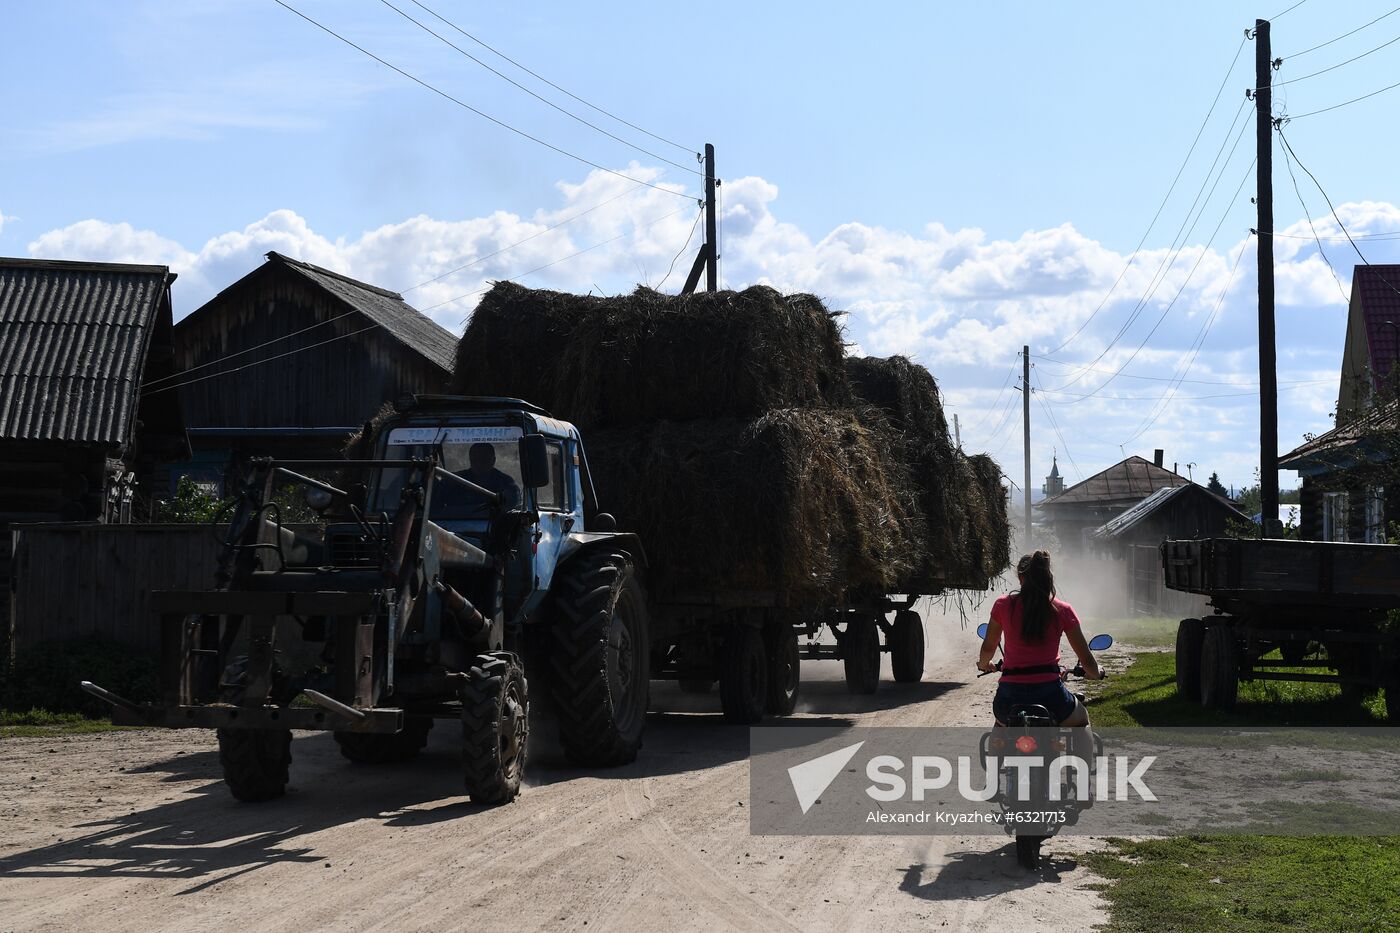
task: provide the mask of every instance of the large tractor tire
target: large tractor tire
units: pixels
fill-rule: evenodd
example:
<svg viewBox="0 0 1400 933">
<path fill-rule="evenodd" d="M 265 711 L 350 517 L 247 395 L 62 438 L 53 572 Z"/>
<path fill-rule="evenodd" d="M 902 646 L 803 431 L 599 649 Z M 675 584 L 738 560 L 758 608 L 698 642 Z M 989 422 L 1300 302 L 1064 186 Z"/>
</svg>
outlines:
<svg viewBox="0 0 1400 933">
<path fill-rule="evenodd" d="M 769 669 L 762 632 L 758 628 L 743 624 L 734 624 L 726 631 L 720 665 L 720 687 L 721 703 L 725 720 L 746 725 L 756 723 L 762 719 L 768 699 L 768 683 Z"/>
<path fill-rule="evenodd" d="M 415 758 L 425 746 L 433 722 L 430 717 L 407 717 L 403 728 L 400 732 L 392 734 L 341 732 L 334 733 L 334 738 L 343 756 L 353 762 L 363 764 L 381 764 L 402 762 Z"/>
<path fill-rule="evenodd" d="M 557 710 L 561 742 L 569 759 L 581 767 L 621 766 L 634 760 L 641 745 L 649 697 L 650 660 L 649 627 L 645 598 L 630 558 L 619 552 L 598 552 L 581 556 L 559 570 L 554 583 L 550 688 Z"/>
<path fill-rule="evenodd" d="M 766 631 L 765 645 L 767 666 L 766 702 L 765 707 L 767 713 L 779 716 L 791 715 L 796 706 L 800 683 L 800 654 L 796 630 L 789 624 L 779 622 L 769 626 Z"/>
<path fill-rule="evenodd" d="M 464 782 L 467 793 L 474 803 L 489 805 L 510 803 L 518 795 L 525 771 L 529 730 L 527 686 L 522 666 L 514 654 L 507 652 L 491 652 L 476 657 L 461 690 Z"/>
<path fill-rule="evenodd" d="M 916 683 L 922 680 L 924 672 L 925 650 L 925 633 L 922 619 L 916 611 L 907 609 L 897 611 L 891 628 L 890 640 L 892 674 L 897 683 Z"/>
<path fill-rule="evenodd" d="M 881 656 L 878 625 L 873 617 L 863 616 L 850 621 L 841 640 L 841 646 L 846 683 L 850 693 L 872 695 L 878 690 Z"/>
<path fill-rule="evenodd" d="M 220 761 L 225 782 L 234 798 L 244 802 L 264 802 L 284 796 L 289 777 L 291 730 L 262 730 L 221 728 L 216 730 Z M 221 677 L 221 696 L 227 701 L 235 701 L 240 697 L 247 678 L 247 657 L 240 657 L 230 664 Z M 281 685 L 281 672 L 273 668 L 274 694 Z"/>
<path fill-rule="evenodd" d="M 1203 622 L 1199 619 L 1184 619 L 1179 622 L 1175 648 L 1176 686 L 1178 695 L 1191 702 L 1201 702 L 1202 664 L 1202 652 L 1206 630 Z"/>
<path fill-rule="evenodd" d="M 1204 638 L 1201 667 L 1201 703 L 1205 708 L 1226 711 L 1233 709 L 1237 700 L 1239 680 L 1239 645 L 1232 626 L 1227 624 L 1218 624 L 1207 627 Z"/>
</svg>

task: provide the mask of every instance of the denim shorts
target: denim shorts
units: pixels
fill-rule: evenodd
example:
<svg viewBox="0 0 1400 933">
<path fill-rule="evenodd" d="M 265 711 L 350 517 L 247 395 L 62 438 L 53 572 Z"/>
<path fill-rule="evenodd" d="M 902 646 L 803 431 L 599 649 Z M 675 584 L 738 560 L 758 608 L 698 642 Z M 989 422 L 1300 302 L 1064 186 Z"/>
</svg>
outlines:
<svg viewBox="0 0 1400 933">
<path fill-rule="evenodd" d="M 1053 681 L 1038 683 L 1016 683 L 1000 682 L 993 701 L 993 713 L 998 722 L 1007 723 L 1013 707 L 1022 704 L 1032 704 L 1044 706 L 1058 723 L 1070 717 L 1076 709 L 1077 700 L 1059 679 Z"/>
</svg>

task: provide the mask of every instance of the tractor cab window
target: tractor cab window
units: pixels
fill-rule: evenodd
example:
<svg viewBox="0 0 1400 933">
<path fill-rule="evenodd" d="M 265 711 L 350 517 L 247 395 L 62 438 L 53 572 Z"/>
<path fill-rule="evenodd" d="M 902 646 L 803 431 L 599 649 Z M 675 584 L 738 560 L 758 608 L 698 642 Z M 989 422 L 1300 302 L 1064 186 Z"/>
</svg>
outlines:
<svg viewBox="0 0 1400 933">
<path fill-rule="evenodd" d="M 564 481 L 564 455 L 562 442 L 550 441 L 547 446 L 550 483 L 536 491 L 538 509 L 543 510 L 561 511 L 567 509 Z"/>
<path fill-rule="evenodd" d="M 395 429 L 390 433 L 386 453 L 389 460 L 404 460 L 428 456 L 440 449 L 443 468 L 497 494 L 504 510 L 519 509 L 522 504 L 519 441 L 524 432 L 519 427 L 413 427 Z M 477 521 L 487 519 L 490 509 L 486 497 L 459 484 L 440 479 L 435 486 L 429 517 L 437 521 Z M 386 469 L 381 471 L 375 498 L 375 510 L 394 513 L 409 471 Z"/>
</svg>

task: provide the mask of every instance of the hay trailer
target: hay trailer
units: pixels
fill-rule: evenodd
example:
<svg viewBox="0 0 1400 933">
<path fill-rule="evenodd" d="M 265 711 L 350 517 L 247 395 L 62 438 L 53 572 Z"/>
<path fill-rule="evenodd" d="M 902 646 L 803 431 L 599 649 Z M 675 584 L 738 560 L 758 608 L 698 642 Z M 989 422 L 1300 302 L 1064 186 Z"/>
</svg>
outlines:
<svg viewBox="0 0 1400 933">
<path fill-rule="evenodd" d="M 461 722 L 465 790 L 479 803 L 505 803 L 518 793 L 525 765 L 532 687 L 553 699 L 563 749 L 577 765 L 608 766 L 632 761 L 640 745 L 648 697 L 648 624 L 638 572 L 644 559 L 637 536 L 614 532 L 606 514 L 583 515 L 586 470 L 576 429 L 514 399 L 411 396 L 367 426 L 374 442 L 372 460 L 346 461 L 254 462 L 234 508 L 213 590 L 152 594 L 161 623 L 163 699 L 157 703 L 136 703 L 87 682 L 83 688 L 114 706 L 113 722 L 129 725 L 217 729 L 224 780 L 241 801 L 281 797 L 289 776 L 291 729 L 332 731 L 344 757 L 364 764 L 408 759 L 420 751 L 435 720 Z M 299 488 L 323 521 L 314 532 L 294 532 L 281 522 L 287 487 Z M 532 654 L 529 685 L 522 656 Z"/>
<path fill-rule="evenodd" d="M 1207 596 L 1215 612 L 1209 618 L 1180 620 L 1176 641 L 1176 682 L 1179 695 L 1208 708 L 1228 710 L 1236 704 L 1239 683 L 1260 680 L 1339 684 L 1343 696 L 1359 703 L 1366 693 L 1383 687 L 1389 722 L 1400 723 L 1400 632 L 1390 618 L 1400 607 L 1400 546 L 1291 540 L 1219 538 L 1165 541 L 1160 549 L 1165 584 L 1170 589 Z"/>
</svg>

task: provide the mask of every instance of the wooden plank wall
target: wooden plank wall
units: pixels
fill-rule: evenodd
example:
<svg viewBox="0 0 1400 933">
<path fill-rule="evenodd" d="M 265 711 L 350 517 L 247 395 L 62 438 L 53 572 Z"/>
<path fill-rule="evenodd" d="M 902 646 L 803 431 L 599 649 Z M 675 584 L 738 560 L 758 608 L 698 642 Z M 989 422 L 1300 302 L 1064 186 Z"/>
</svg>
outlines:
<svg viewBox="0 0 1400 933">
<path fill-rule="evenodd" d="M 103 637 L 155 652 L 158 647 L 157 623 L 148 606 L 151 590 L 208 588 L 212 583 L 219 547 L 216 537 L 220 530 L 207 525 L 113 525 L 94 523 L 53 523 L 15 527 L 10 600 L 12 651 L 17 660 L 26 649 L 43 642 Z"/>
</svg>

